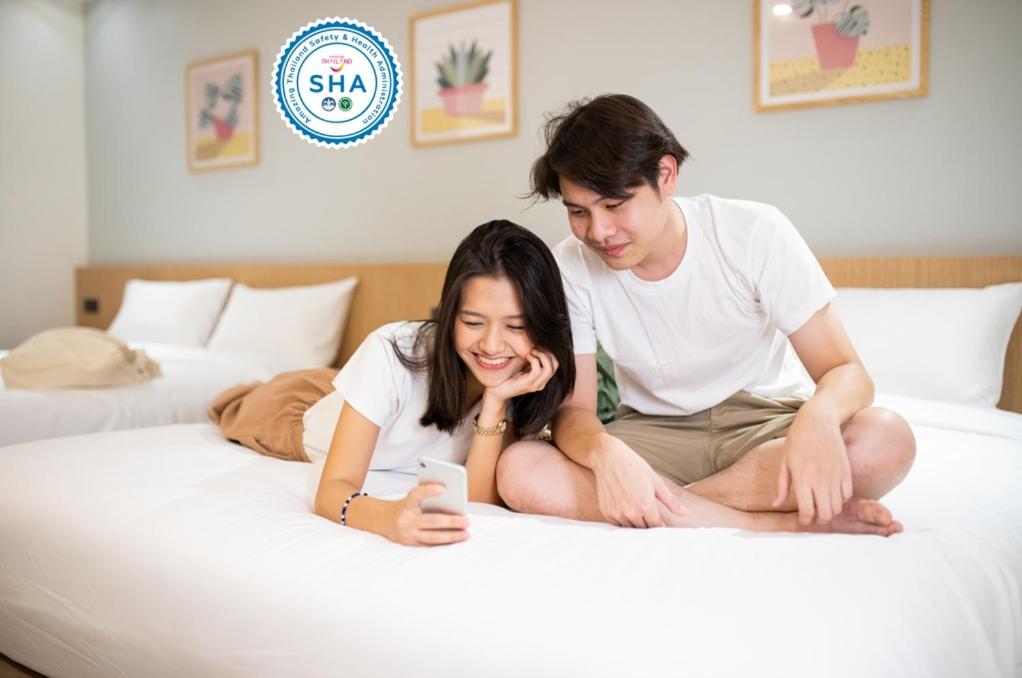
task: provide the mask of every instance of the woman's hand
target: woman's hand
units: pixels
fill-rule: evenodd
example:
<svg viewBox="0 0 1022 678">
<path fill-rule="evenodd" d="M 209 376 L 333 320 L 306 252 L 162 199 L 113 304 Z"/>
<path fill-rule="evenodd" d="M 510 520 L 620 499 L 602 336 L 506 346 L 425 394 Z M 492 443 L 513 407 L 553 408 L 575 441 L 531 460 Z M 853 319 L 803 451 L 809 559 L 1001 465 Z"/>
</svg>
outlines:
<svg viewBox="0 0 1022 678">
<path fill-rule="evenodd" d="M 559 365 L 557 360 L 551 353 L 534 347 L 525 357 L 528 367 L 495 386 L 486 389 L 486 395 L 500 402 L 506 402 L 515 397 L 528 393 L 541 391 L 556 371 Z"/>
<path fill-rule="evenodd" d="M 421 509 L 422 499 L 443 495 L 444 487 L 436 482 L 417 486 L 408 493 L 405 498 L 393 504 L 391 525 L 385 534 L 390 540 L 400 544 L 412 546 L 429 546 L 455 543 L 467 540 L 469 534 L 467 529 L 469 522 L 468 516 L 439 513 L 424 513 Z"/>
</svg>

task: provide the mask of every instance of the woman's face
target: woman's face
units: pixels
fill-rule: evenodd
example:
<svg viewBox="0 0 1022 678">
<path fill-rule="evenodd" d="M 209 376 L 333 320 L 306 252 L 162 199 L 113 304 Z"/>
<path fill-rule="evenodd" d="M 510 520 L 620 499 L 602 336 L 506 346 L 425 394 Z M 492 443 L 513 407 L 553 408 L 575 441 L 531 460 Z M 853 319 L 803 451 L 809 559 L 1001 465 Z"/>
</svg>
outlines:
<svg viewBox="0 0 1022 678">
<path fill-rule="evenodd" d="M 454 342 L 457 353 L 481 385 L 485 388 L 497 385 L 519 372 L 528 364 L 524 357 L 534 348 L 526 332 L 524 312 L 518 293 L 509 280 L 503 277 L 475 276 L 466 281 L 462 289 L 461 302 L 455 321 Z"/>
</svg>

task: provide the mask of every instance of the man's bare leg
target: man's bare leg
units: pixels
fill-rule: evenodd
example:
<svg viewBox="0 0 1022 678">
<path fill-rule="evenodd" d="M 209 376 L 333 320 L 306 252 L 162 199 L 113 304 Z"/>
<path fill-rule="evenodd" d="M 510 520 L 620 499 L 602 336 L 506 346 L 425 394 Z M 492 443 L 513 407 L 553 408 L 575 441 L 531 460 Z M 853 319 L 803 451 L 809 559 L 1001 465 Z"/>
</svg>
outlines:
<svg viewBox="0 0 1022 678">
<path fill-rule="evenodd" d="M 909 471 L 915 456 L 915 441 L 909 425 L 895 412 L 881 408 L 868 408 L 857 414 L 842 427 L 842 433 L 849 457 L 855 498 L 879 499 L 902 481 Z M 798 510 L 795 493 L 791 492 L 786 503 L 779 508 L 771 505 L 777 494 L 777 484 L 783 452 L 784 438 L 779 438 L 762 444 L 749 452 L 733 465 L 711 476 L 686 486 L 688 490 L 711 501 L 745 511 Z"/>
<path fill-rule="evenodd" d="M 507 449 L 501 456 L 497 469 L 498 490 L 509 507 L 520 512 L 555 516 L 593 522 L 608 522 L 599 510 L 595 479 L 591 471 L 573 462 L 550 444 L 539 442 L 519 442 Z M 876 501 L 858 498 L 847 504 L 844 511 L 827 526 L 800 526 L 795 512 L 746 512 L 722 505 L 693 493 L 668 480 L 669 487 L 678 495 L 689 514 L 682 516 L 675 515 L 661 505 L 661 516 L 668 525 L 679 527 L 731 527 L 756 531 L 805 531 L 861 533 L 887 536 L 901 531 L 901 524 L 893 520 L 888 510 Z"/>
</svg>

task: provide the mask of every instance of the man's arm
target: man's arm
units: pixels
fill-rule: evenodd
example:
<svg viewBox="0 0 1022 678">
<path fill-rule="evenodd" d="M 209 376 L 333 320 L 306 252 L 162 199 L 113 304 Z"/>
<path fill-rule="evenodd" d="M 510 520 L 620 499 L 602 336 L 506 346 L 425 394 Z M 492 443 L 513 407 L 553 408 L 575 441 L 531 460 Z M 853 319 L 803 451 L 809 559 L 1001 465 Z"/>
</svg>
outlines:
<svg viewBox="0 0 1022 678">
<path fill-rule="evenodd" d="M 658 501 L 677 514 L 686 513 L 679 501 L 647 463 L 624 443 L 608 433 L 597 416 L 597 371 L 595 354 L 580 354 L 575 356 L 576 378 L 573 394 L 560 408 L 553 422 L 552 429 L 554 443 L 562 452 L 576 463 L 591 470 L 595 477 L 600 510 L 610 523 L 637 527 L 658 527 L 664 524 L 660 514 Z"/>
<path fill-rule="evenodd" d="M 775 506 L 783 504 L 793 488 L 797 499 L 800 523 L 809 524 L 814 520 L 826 524 L 842 509 L 844 502 L 851 498 L 853 491 L 850 466 L 840 427 L 858 412 L 871 405 L 874 394 L 874 385 L 852 345 L 835 309 L 828 303 L 789 338 L 799 358 L 817 385 L 816 393 L 798 412 L 786 438 L 784 458 L 782 462 Z"/>
<path fill-rule="evenodd" d="M 595 354 L 575 354 L 576 378 L 572 394 L 559 409 L 552 423 L 552 431 L 554 443 L 568 457 L 582 466 L 592 469 L 594 463 L 592 458 L 600 444 L 601 438 L 606 435 L 606 431 L 596 414 L 597 410 L 597 374 Z"/>
</svg>

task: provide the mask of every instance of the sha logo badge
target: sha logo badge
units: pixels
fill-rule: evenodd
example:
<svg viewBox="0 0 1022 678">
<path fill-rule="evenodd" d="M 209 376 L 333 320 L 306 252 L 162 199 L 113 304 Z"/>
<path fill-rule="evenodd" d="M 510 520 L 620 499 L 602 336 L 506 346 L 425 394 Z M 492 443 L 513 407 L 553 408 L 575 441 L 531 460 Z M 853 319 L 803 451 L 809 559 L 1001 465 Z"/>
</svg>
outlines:
<svg viewBox="0 0 1022 678">
<path fill-rule="evenodd" d="M 354 19 L 334 18 L 313 22 L 296 31 L 283 46 L 276 59 L 273 75 L 274 100 L 278 111 L 284 121 L 295 133 L 316 145 L 333 148 L 345 148 L 363 143 L 378 134 L 390 121 L 401 99 L 402 76 L 400 66 L 387 40 L 370 26 Z"/>
</svg>

